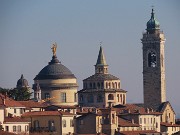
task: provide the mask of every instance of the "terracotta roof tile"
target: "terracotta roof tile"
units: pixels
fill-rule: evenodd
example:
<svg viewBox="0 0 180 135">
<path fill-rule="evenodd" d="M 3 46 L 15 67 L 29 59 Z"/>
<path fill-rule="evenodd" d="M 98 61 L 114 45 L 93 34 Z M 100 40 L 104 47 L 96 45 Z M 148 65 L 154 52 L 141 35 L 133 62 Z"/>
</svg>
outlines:
<svg viewBox="0 0 180 135">
<path fill-rule="evenodd" d="M 159 133 L 159 132 L 152 130 L 144 130 L 142 131 L 121 131 L 120 134 L 123 135 L 139 135 L 147 133 Z"/>
<path fill-rule="evenodd" d="M 19 117 L 5 117 L 4 119 L 4 123 L 9 122 L 29 122 L 29 121 L 23 118 Z"/>
<path fill-rule="evenodd" d="M 42 102 L 36 102 L 32 100 L 28 100 L 30 101 L 19 101 L 19 103 L 20 103 L 26 107 L 33 108 L 42 108 L 48 106 L 46 105 Z"/>
<path fill-rule="evenodd" d="M 140 125 L 136 123 L 133 123 L 127 120 L 123 119 L 119 117 L 118 118 L 118 125 L 121 127 L 139 127 Z"/>
<path fill-rule="evenodd" d="M 147 115 L 161 115 L 162 113 L 154 111 L 150 108 L 147 110 L 147 107 L 146 109 L 142 107 L 138 106 L 134 104 L 127 104 L 125 105 L 117 105 L 112 108 L 115 108 L 117 113 L 117 114 L 122 115 L 136 114 Z"/>
<path fill-rule="evenodd" d="M 53 116 L 66 115 L 75 115 L 73 114 L 68 112 L 58 111 L 35 111 L 33 112 L 28 112 L 23 114 L 22 117 L 35 116 Z"/>
<path fill-rule="evenodd" d="M 170 127 L 180 127 L 180 125 L 176 124 L 167 123 L 163 122 L 159 123 L 163 126 Z"/>
</svg>

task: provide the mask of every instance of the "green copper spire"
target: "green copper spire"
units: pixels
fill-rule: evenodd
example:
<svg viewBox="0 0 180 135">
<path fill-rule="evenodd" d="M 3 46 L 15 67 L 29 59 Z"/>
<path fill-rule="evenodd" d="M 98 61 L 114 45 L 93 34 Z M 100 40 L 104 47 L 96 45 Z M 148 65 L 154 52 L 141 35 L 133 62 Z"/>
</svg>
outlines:
<svg viewBox="0 0 180 135">
<path fill-rule="evenodd" d="M 156 19 L 154 15 L 155 13 L 154 14 L 154 9 L 152 9 L 151 16 L 150 20 L 147 22 L 147 30 L 146 28 L 147 32 L 153 33 L 156 31 L 154 30 L 159 30 L 160 29 L 160 25 L 158 21 Z"/>
<path fill-rule="evenodd" d="M 102 47 L 100 45 L 100 48 L 98 58 L 96 64 L 97 65 L 107 65 L 106 61 Z"/>
</svg>

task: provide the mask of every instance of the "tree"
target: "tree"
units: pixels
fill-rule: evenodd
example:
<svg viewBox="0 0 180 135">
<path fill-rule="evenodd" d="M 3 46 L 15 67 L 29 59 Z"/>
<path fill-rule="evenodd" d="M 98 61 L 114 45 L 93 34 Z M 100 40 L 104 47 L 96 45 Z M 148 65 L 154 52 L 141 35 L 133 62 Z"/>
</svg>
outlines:
<svg viewBox="0 0 180 135">
<path fill-rule="evenodd" d="M 8 93 L 10 89 L 2 88 L 0 86 L 0 93 L 4 95 L 8 94 Z"/>
<path fill-rule="evenodd" d="M 32 94 L 32 92 L 30 92 L 30 90 L 26 87 L 22 87 L 24 88 L 15 88 L 11 90 L 9 90 L 8 95 L 9 97 L 15 99 L 13 100 L 22 101 L 29 100 Z"/>
</svg>

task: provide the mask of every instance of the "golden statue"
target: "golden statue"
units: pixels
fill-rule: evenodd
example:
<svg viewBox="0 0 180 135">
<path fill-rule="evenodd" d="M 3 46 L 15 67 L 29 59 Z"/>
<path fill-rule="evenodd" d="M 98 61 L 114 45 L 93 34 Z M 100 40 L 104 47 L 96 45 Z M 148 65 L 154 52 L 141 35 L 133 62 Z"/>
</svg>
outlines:
<svg viewBox="0 0 180 135">
<path fill-rule="evenodd" d="M 56 55 L 57 44 L 55 44 L 57 43 L 53 44 L 51 50 L 52 48 L 53 56 L 57 56 Z"/>
</svg>

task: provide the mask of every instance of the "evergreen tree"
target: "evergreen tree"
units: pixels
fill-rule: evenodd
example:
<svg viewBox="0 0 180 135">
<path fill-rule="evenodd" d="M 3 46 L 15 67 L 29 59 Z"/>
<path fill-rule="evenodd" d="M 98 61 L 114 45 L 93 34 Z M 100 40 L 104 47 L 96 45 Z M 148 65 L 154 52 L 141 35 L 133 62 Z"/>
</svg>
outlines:
<svg viewBox="0 0 180 135">
<path fill-rule="evenodd" d="M 22 101 L 29 100 L 32 94 L 32 92 L 30 92 L 30 90 L 28 88 L 24 87 L 22 88 L 15 88 L 9 91 L 8 94 L 9 97 L 15 99 L 13 100 Z"/>
</svg>

